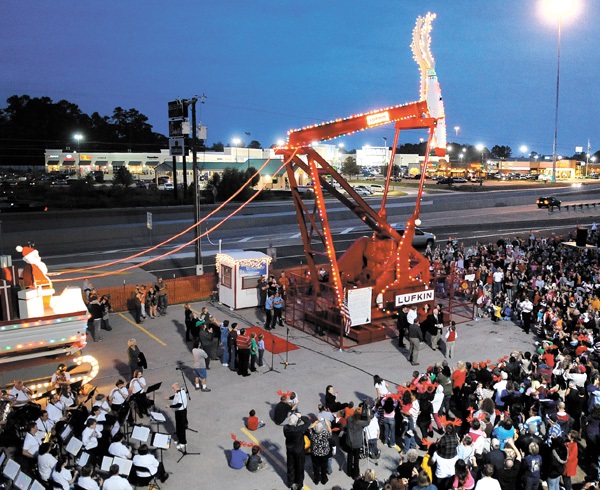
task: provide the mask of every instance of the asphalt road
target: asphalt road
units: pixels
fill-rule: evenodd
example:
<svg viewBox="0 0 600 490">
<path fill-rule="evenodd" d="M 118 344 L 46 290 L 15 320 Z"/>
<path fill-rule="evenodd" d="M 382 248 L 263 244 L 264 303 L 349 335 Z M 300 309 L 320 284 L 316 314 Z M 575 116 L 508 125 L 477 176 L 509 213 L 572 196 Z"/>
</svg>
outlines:
<svg viewBox="0 0 600 490">
<path fill-rule="evenodd" d="M 0 252 L 12 254 L 18 264 L 18 256 L 14 251 L 15 246 L 33 242 L 51 269 L 84 263 L 101 263 L 138 253 L 181 233 L 179 237 L 148 255 L 156 257 L 193 240 L 193 208 L 185 207 L 152 209 L 84 210 L 56 211 L 1 216 Z M 538 209 L 534 200 L 548 190 L 542 187 L 492 190 L 468 184 L 454 190 L 428 183 L 421 204 L 421 227 L 436 234 L 440 242 L 452 235 L 465 244 L 494 241 L 500 237 L 528 235 L 532 231 L 541 234 L 563 234 L 572 231 L 578 224 L 589 225 L 599 217 L 600 206 L 566 211 Z M 253 202 L 236 213 L 239 203 L 227 205 L 213 213 L 214 206 L 201 208 L 201 217 L 214 213 L 201 224 L 202 232 L 210 232 L 201 242 L 204 271 L 213 271 L 215 253 L 219 250 L 257 250 L 265 252 L 269 244 L 277 248 L 277 268 L 299 265 L 305 261 L 295 210 L 291 202 Z M 328 199 L 327 210 L 337 251 L 340 255 L 358 237 L 371 232 L 352 212 L 337 201 Z M 142 267 L 149 272 L 160 273 L 168 277 L 194 274 L 194 247 L 190 245 L 170 256 Z M 390 197 L 386 207 L 390 224 L 405 223 L 414 210 L 416 193 L 414 188 L 406 188 L 408 195 L 401 197 Z M 599 185 L 593 184 L 582 187 L 566 186 L 552 189 L 551 194 L 561 199 L 563 204 L 592 203 L 597 197 Z M 380 204 L 380 196 L 366 198 L 367 203 L 377 210 Z M 147 228 L 147 211 L 152 213 L 152 231 Z M 149 257 L 131 260 L 139 263 Z"/>
</svg>

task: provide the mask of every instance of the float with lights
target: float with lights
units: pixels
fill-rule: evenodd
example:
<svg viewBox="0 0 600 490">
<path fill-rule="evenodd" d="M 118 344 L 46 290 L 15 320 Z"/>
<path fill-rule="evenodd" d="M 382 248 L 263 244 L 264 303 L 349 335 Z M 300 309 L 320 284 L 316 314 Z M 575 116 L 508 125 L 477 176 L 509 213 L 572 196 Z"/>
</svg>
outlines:
<svg viewBox="0 0 600 490">
<path fill-rule="evenodd" d="M 24 268 L 18 271 L 10 262 L 0 269 L 2 285 L 2 321 L 0 321 L 0 364 L 48 356 L 71 355 L 79 352 L 86 344 L 86 333 L 89 314 L 82 297 L 81 289 L 77 287 L 67 287 L 57 295 L 47 274 L 47 268 L 34 248 L 18 246 L 17 251 L 23 254 Z M 14 296 L 18 297 L 18 308 L 14 308 Z"/>
<path fill-rule="evenodd" d="M 350 334 L 350 327 L 360 323 L 347 305 L 348 291 L 360 289 L 369 291 L 360 297 L 370 300 L 370 311 L 362 313 L 363 322 L 393 315 L 400 305 L 433 302 L 434 292 L 430 285 L 429 261 L 412 246 L 415 229 L 420 223 L 420 205 L 430 152 L 443 157 L 446 151 L 446 130 L 444 108 L 434 60 L 430 50 L 432 21 L 436 18 L 434 13 L 418 18 L 413 33 L 411 48 L 421 74 L 420 101 L 385 108 L 290 131 L 286 145 L 275 150 L 285 158 L 287 174 L 306 255 L 309 274 L 305 279 L 311 283 L 310 294 L 323 297 L 323 286 L 315 258 L 326 257 L 329 268 L 328 287 L 332 298 L 331 306 L 338 311 L 340 334 Z M 381 204 L 378 211 L 370 207 L 345 179 L 311 147 L 313 142 L 331 139 L 391 123 L 395 123 L 395 136 Z M 427 147 L 414 211 L 401 235 L 387 222 L 386 203 L 400 130 L 426 129 L 428 133 Z M 372 235 L 360 238 L 339 258 L 336 254 L 323 193 L 327 192 L 350 210 L 373 231 Z M 295 172 L 298 167 L 311 178 L 314 203 L 302 199 Z M 317 301 L 307 303 L 307 310 L 314 310 Z"/>
</svg>

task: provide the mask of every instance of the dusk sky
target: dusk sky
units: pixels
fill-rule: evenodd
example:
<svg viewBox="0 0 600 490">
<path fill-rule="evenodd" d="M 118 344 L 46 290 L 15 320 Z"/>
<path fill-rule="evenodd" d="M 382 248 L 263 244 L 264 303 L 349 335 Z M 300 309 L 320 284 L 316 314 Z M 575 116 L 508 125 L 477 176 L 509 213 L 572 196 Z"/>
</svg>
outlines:
<svg viewBox="0 0 600 490">
<path fill-rule="evenodd" d="M 78 104 L 84 112 L 111 115 L 114 107 L 134 108 L 147 115 L 155 131 L 167 134 L 167 101 L 207 94 L 199 119 L 208 126 L 208 145 L 220 141 L 227 145 L 237 136 L 247 143 L 256 138 L 265 148 L 286 136 L 287 130 L 418 99 L 419 72 L 409 47 L 416 18 L 430 11 L 437 14 L 432 33 L 432 49 L 445 103 L 449 142 L 510 146 L 516 156 L 521 145 L 543 154 L 552 154 L 557 63 L 558 20 L 550 21 L 540 13 L 540 0 L 252 0 L 214 0 L 178 1 L 137 0 L 96 2 L 55 0 L 50 2 L 0 1 L 0 107 L 10 95 L 48 96 L 56 102 L 62 99 Z M 599 35 L 600 1 L 582 0 L 578 16 L 564 21 L 562 35 L 558 154 L 570 155 L 591 140 L 592 153 L 599 149 L 600 63 Z M 389 125 L 340 139 L 349 148 L 393 142 L 393 126 Z M 401 142 L 418 142 L 424 131 L 404 132 Z M 460 127 L 457 137 L 453 128 Z"/>
</svg>

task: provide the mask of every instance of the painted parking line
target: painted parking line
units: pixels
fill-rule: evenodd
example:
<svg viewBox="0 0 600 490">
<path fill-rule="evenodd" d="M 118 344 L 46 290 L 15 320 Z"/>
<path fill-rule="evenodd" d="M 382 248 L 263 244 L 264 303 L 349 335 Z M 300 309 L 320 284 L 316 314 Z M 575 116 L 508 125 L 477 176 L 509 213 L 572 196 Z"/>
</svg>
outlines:
<svg viewBox="0 0 600 490">
<path fill-rule="evenodd" d="M 153 339 L 163 346 L 168 346 L 168 344 L 167 344 L 150 332 L 141 325 L 136 323 L 127 316 L 122 313 L 118 313 L 119 316 L 145 333 Z"/>
<path fill-rule="evenodd" d="M 296 239 L 301 237 L 301 233 L 297 233 L 292 235 L 288 238 L 292 239 Z"/>
<path fill-rule="evenodd" d="M 245 238 L 244 238 L 240 240 L 239 239 L 239 243 L 247 242 L 252 240 L 255 238 L 253 237 L 247 237 Z"/>
<path fill-rule="evenodd" d="M 351 228 L 347 228 L 341 232 L 339 233 L 342 234 L 347 234 L 353 231 L 354 229 L 354 227 L 349 227 Z"/>
</svg>

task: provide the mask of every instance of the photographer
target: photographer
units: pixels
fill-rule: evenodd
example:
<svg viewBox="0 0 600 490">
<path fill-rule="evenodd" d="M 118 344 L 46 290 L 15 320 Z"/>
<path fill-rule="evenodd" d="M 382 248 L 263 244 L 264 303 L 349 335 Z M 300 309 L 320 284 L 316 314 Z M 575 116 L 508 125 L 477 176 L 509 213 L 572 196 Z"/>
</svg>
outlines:
<svg viewBox="0 0 600 490">
<path fill-rule="evenodd" d="M 360 450 L 363 444 L 363 429 L 369 425 L 370 421 L 370 410 L 366 403 L 362 402 L 351 417 L 347 420 L 346 435 L 346 441 L 348 450 L 347 463 L 347 468 L 348 474 L 351 478 L 356 479 L 360 476 L 360 469 L 359 465 L 360 457 Z"/>
<path fill-rule="evenodd" d="M 308 428 L 309 422 L 307 417 L 297 413 L 289 416 L 287 424 L 284 426 L 283 431 L 285 438 L 287 465 L 287 470 L 288 486 L 293 489 L 298 490 L 303 488 L 305 459 L 304 434 Z"/>
</svg>

